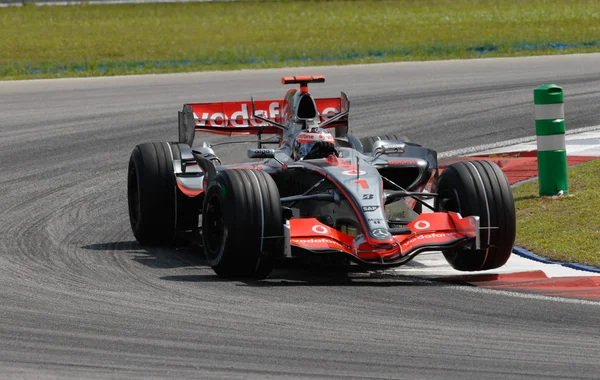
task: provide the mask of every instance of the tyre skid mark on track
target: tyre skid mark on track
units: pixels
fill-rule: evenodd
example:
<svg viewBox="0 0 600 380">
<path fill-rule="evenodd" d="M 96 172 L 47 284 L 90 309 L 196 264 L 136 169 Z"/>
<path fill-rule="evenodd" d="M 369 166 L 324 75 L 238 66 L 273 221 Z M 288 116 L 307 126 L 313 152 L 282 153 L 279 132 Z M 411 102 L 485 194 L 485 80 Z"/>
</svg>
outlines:
<svg viewBox="0 0 600 380">
<path fill-rule="evenodd" d="M 126 214 L 121 210 L 115 210 L 111 207 L 103 207 L 104 199 L 98 196 L 98 188 L 115 187 L 115 178 L 107 181 L 104 176 L 82 181 L 71 178 L 75 172 L 66 172 L 57 186 L 47 186 L 46 182 L 37 182 L 7 195 L 15 199 L 2 213 L 4 219 L 12 222 L 5 225 L 1 248 L 10 253 L 1 257 L 3 263 L 0 272 L 5 272 L 10 276 L 16 276 L 29 284 L 29 289 L 39 289 L 45 294 L 49 293 L 73 296 L 77 289 L 88 289 L 87 294 L 103 289 L 118 292 L 125 288 L 107 280 L 117 274 L 113 269 L 111 274 L 105 269 L 110 268 L 125 269 L 131 257 L 118 252 L 94 254 L 93 250 L 82 250 L 98 230 L 102 231 L 105 241 L 121 241 L 128 237 L 128 231 L 118 224 L 108 230 L 102 227 L 98 221 L 104 219 L 103 215 L 110 215 L 111 219 L 126 219 Z M 132 276 L 127 278 L 130 285 L 137 284 L 136 278 Z M 51 188 L 40 194 L 38 188 Z M 26 289 L 16 290 L 21 294 L 27 294 Z"/>
</svg>

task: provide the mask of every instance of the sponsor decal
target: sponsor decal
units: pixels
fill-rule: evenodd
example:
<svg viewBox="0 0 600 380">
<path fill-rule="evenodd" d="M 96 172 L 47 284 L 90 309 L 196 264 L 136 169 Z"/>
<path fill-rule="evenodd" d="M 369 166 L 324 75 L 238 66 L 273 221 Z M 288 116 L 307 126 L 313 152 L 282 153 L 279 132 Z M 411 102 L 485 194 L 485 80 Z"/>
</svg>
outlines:
<svg viewBox="0 0 600 380">
<path fill-rule="evenodd" d="M 332 239 L 322 238 L 313 238 L 303 239 L 297 238 L 293 238 L 292 237 L 291 242 L 297 245 L 318 245 L 327 244 L 336 246 L 341 247 L 343 247 L 343 245 L 336 241 Z"/>
<path fill-rule="evenodd" d="M 335 141 L 332 135 L 328 133 L 327 134 L 319 133 L 300 133 L 296 138 L 297 141 L 302 143 L 305 142 L 320 141 L 324 141 L 334 143 Z"/>
<path fill-rule="evenodd" d="M 448 237 L 456 237 L 455 233 L 427 233 L 419 235 L 418 235 L 406 241 L 403 241 L 402 244 L 403 246 L 412 244 L 413 243 L 419 240 L 434 239 L 436 239 Z"/>
<path fill-rule="evenodd" d="M 421 221 L 417 221 L 414 225 L 414 228 L 418 230 L 424 230 L 430 228 L 430 223 L 426 221 L 422 220 Z"/>
<path fill-rule="evenodd" d="M 248 149 L 248 154 L 249 158 L 266 158 L 273 157 L 275 153 L 274 154 L 274 149 Z"/>
<path fill-rule="evenodd" d="M 334 116 L 340 112 L 337 108 L 333 107 L 327 107 L 329 108 L 325 108 L 321 113 L 321 116 L 324 120 L 325 121 Z"/>
<path fill-rule="evenodd" d="M 251 126 L 255 127 L 264 126 L 267 124 L 262 121 L 250 117 L 249 109 L 247 104 L 241 103 L 239 105 L 241 109 L 235 110 L 229 115 L 223 112 L 216 112 L 212 113 L 208 112 L 203 112 L 200 114 L 193 113 L 196 120 L 196 126 L 199 127 L 207 126 L 214 127 L 232 127 L 237 128 Z M 270 102 L 268 105 L 268 111 L 263 109 L 256 109 L 255 113 L 263 117 L 269 117 L 276 120 L 279 116 L 279 102 Z"/>
<path fill-rule="evenodd" d="M 325 227 L 321 225 L 316 225 L 312 227 L 312 231 L 319 234 L 324 234 L 328 233 L 328 229 Z"/>
<path fill-rule="evenodd" d="M 388 215 L 388 219 L 398 219 L 405 220 L 409 218 L 406 211 L 395 211 L 393 212 L 389 212 Z"/>
<path fill-rule="evenodd" d="M 343 171 L 342 174 L 347 175 L 354 176 L 359 175 L 363 175 L 368 174 L 364 171 L 360 170 L 361 171 L 353 170 L 345 170 L 347 171 Z"/>
<path fill-rule="evenodd" d="M 371 231 L 372 235 L 377 238 L 382 238 L 382 239 L 390 236 L 390 234 L 387 230 L 382 228 L 378 228 Z"/>
<path fill-rule="evenodd" d="M 362 206 L 362 210 L 365 212 L 371 212 L 376 210 L 380 207 L 377 205 L 371 205 L 367 206 Z"/>
<path fill-rule="evenodd" d="M 381 224 L 383 222 L 383 218 L 368 218 L 367 221 L 372 223 L 373 224 Z"/>
<path fill-rule="evenodd" d="M 415 160 L 388 160 L 388 164 L 391 165 L 417 165 L 419 161 Z"/>
<path fill-rule="evenodd" d="M 253 153 L 260 154 L 271 154 L 273 153 L 273 149 L 253 149 L 251 150 Z"/>
<path fill-rule="evenodd" d="M 246 101 L 238 102 L 207 103 L 203 104 L 192 104 L 193 114 L 196 123 L 196 127 L 217 127 L 240 128 L 251 126 L 255 127 L 264 126 L 268 124 L 260 120 L 254 119 L 251 114 L 250 102 Z M 255 113 L 265 118 L 277 121 L 281 120 L 281 105 L 279 101 L 263 100 L 258 100 L 254 102 L 256 108 Z M 338 109 L 340 102 L 340 98 L 325 98 L 321 99 L 315 99 L 318 109 L 323 109 L 320 113 L 323 121 L 339 113 Z M 338 107 L 333 107 L 336 103 Z"/>
<path fill-rule="evenodd" d="M 371 200 L 375 197 L 374 196 L 373 194 L 363 194 L 363 195 L 362 199 L 365 200 Z"/>
</svg>

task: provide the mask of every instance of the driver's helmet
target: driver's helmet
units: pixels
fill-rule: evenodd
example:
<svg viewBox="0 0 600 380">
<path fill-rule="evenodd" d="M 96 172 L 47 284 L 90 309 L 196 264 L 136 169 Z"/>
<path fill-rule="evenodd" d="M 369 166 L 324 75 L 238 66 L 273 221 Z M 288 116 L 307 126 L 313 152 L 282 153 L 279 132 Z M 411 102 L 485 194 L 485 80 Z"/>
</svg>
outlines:
<svg viewBox="0 0 600 380">
<path fill-rule="evenodd" d="M 312 149 L 316 142 L 327 142 L 335 144 L 335 141 L 333 136 L 323 128 L 310 128 L 312 129 L 302 131 L 297 134 L 294 140 L 292 152 L 293 152 L 293 159 L 298 160 L 303 159 Z"/>
</svg>

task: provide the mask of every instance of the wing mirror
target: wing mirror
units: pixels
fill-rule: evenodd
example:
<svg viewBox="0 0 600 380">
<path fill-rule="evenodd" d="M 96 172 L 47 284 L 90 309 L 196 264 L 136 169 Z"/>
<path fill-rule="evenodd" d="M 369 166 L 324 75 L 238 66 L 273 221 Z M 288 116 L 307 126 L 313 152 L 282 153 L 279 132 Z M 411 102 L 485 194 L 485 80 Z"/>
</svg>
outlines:
<svg viewBox="0 0 600 380">
<path fill-rule="evenodd" d="M 373 145 L 373 156 L 385 155 L 395 153 L 404 153 L 406 144 L 401 142 L 393 142 L 382 140 L 378 140 Z"/>
</svg>

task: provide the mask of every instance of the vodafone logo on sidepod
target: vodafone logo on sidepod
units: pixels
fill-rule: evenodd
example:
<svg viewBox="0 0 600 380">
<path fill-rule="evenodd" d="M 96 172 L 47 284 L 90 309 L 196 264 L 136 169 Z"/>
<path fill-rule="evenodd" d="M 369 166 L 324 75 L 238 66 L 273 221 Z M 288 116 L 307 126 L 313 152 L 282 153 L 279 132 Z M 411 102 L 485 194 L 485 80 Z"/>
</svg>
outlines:
<svg viewBox="0 0 600 380">
<path fill-rule="evenodd" d="M 327 234 L 328 232 L 327 228 L 326 228 L 323 226 L 320 225 L 316 225 L 312 227 L 312 231 L 319 234 Z"/>
<path fill-rule="evenodd" d="M 426 221 L 422 220 L 421 221 L 417 221 L 414 225 L 414 228 L 420 230 L 424 230 L 429 228 L 430 227 L 430 223 Z"/>
</svg>

